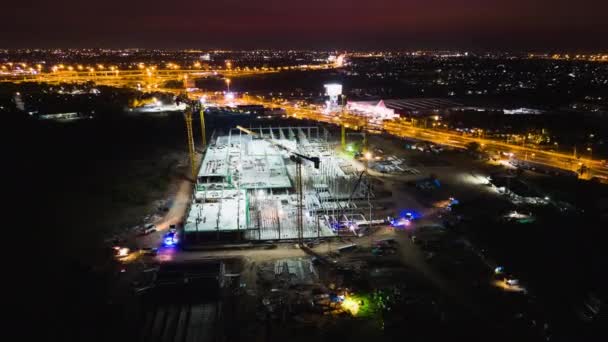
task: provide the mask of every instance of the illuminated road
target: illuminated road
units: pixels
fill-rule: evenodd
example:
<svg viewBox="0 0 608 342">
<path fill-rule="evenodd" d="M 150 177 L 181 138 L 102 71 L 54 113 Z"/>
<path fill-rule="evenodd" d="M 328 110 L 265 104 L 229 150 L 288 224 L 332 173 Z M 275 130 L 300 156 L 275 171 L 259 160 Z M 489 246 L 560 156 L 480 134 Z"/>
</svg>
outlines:
<svg viewBox="0 0 608 342">
<path fill-rule="evenodd" d="M 280 66 L 276 67 L 244 67 L 209 69 L 191 69 L 181 68 L 175 65 L 171 65 L 167 68 L 159 68 L 155 66 L 148 66 L 142 65 L 134 69 L 119 70 L 115 67 L 106 67 L 102 66 L 85 68 L 81 66 L 56 66 L 47 71 L 38 71 L 32 68 L 27 71 L 13 72 L 0 72 L 0 83 L 4 82 L 19 83 L 30 82 L 56 84 L 61 83 L 80 83 L 93 82 L 99 85 L 126 87 L 160 88 L 168 81 L 184 81 L 188 79 L 193 79 L 211 77 L 234 78 L 262 74 L 274 73 L 291 70 L 314 70 L 335 68 L 335 64 L 316 64 L 314 65 Z"/>
<path fill-rule="evenodd" d="M 286 110 L 287 115 L 295 118 L 311 120 L 345 126 L 356 130 L 365 129 L 373 133 L 384 132 L 398 137 L 422 140 L 446 146 L 461 148 L 466 148 L 467 144 L 474 142 L 478 143 L 482 149 L 486 150 L 513 154 L 513 158 L 523 162 L 576 172 L 583 164 L 588 168 L 588 172 L 584 174 L 584 178 L 588 179 L 595 176 L 608 178 L 608 168 L 601 161 L 580 157 L 576 158 L 570 154 L 541 150 L 534 148 L 468 135 L 453 131 L 414 127 L 407 121 L 395 120 L 373 123 L 367 122 L 364 117 L 345 112 L 330 115 L 324 114 L 321 110 L 295 106 L 285 102 L 278 103 L 260 98 L 245 97 L 242 102 L 259 104 L 271 107 L 280 106 Z"/>
<path fill-rule="evenodd" d="M 566 170 L 575 171 L 579 169 L 581 165 L 587 166 L 590 170 L 588 177 L 595 176 L 608 176 L 608 169 L 599 161 L 586 158 L 575 158 L 573 155 L 550 151 L 545 151 L 533 148 L 510 144 L 504 142 L 465 135 L 451 131 L 441 131 L 430 129 L 414 127 L 409 125 L 393 121 L 384 123 L 383 128 L 386 132 L 397 136 L 404 137 L 415 138 L 448 146 L 464 148 L 471 142 L 477 142 L 483 149 L 508 153 L 513 153 L 513 158 L 523 161 L 527 161 L 531 163 L 549 166 L 555 168 Z"/>
<path fill-rule="evenodd" d="M 211 77 L 219 74 L 225 77 L 231 77 L 244 76 L 256 74 L 275 72 L 270 70 L 233 71 L 229 70 L 121 70 L 113 70 L 76 71 L 62 70 L 53 72 L 36 74 L 8 75 L 4 75 L 0 76 L 0 82 L 6 82 L 19 83 L 30 82 L 56 84 L 59 83 L 80 83 L 93 82 L 100 85 L 132 87 L 139 84 L 145 87 L 150 86 L 157 88 L 167 81 L 178 80 L 183 80 L 189 78 L 200 78 Z"/>
<path fill-rule="evenodd" d="M 415 127 L 405 121 L 366 122 L 364 117 L 345 112 L 327 115 L 318 108 L 311 107 L 304 104 L 300 106 L 285 101 L 280 102 L 275 99 L 268 100 L 262 97 L 245 96 L 238 102 L 263 105 L 269 107 L 282 107 L 290 117 L 341 125 L 355 130 L 362 129 L 377 133 L 384 132 L 398 137 L 418 139 L 452 147 L 465 148 L 470 142 L 476 142 L 485 150 L 508 153 L 512 153 L 514 159 L 565 170 L 576 171 L 584 164 L 590 171 L 584 174 L 584 179 L 595 176 L 608 178 L 608 168 L 599 161 L 581 157 L 577 158 L 569 154 L 542 150 L 474 136 L 466 135 L 453 131 Z M 163 89 L 164 84 L 169 81 L 185 81 L 192 79 L 211 77 L 221 77 L 226 79 L 291 70 L 307 70 L 330 69 L 340 66 L 335 64 L 301 65 L 269 68 L 265 67 L 257 68 L 242 67 L 210 69 L 193 68 L 189 70 L 170 63 L 164 69 L 153 66 L 138 65 L 135 69 L 120 70 L 114 66 L 107 67 L 101 66 L 85 68 L 81 66 L 55 66 L 47 72 L 36 70 L 30 67 L 27 72 L 0 72 L 0 82 L 10 82 L 14 83 L 29 82 L 48 83 L 52 84 L 93 82 L 100 85 L 127 87 L 136 87 L 141 90 L 160 90 L 174 92 L 182 92 L 183 90 Z M 192 92 L 190 98 L 198 100 L 202 92 Z"/>
</svg>

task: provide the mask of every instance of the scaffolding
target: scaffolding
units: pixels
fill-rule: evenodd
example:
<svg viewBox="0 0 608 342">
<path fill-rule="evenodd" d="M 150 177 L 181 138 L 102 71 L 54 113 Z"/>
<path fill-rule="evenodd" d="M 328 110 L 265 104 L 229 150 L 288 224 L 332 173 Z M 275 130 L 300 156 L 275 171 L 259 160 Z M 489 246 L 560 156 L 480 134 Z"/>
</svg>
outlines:
<svg viewBox="0 0 608 342">
<path fill-rule="evenodd" d="M 239 130 L 231 129 L 226 136 L 219 136 L 209 144 L 198 176 L 197 197 L 202 204 L 211 202 L 209 196 L 214 190 L 225 194 L 235 190 L 244 192 L 244 201 L 232 201 L 224 199 L 225 195 L 216 196 L 217 205 L 208 206 L 215 216 L 213 226 L 197 225 L 193 231 L 197 233 L 211 233 L 219 238 L 223 230 L 230 230 L 247 240 L 290 240 L 299 241 L 336 236 L 339 228 L 352 224 L 361 225 L 370 224 L 366 213 L 371 207 L 366 200 L 370 195 L 367 177 L 348 160 L 336 153 L 336 145 L 328 141 L 329 133 L 326 129 L 313 126 L 260 127 L 249 128 L 256 136 L 244 134 Z M 306 162 L 301 163 L 289 158 L 289 153 L 276 146 L 274 142 L 303 155 L 319 156 L 320 166 L 317 170 Z M 238 213 L 235 220 L 226 220 L 226 213 Z M 205 206 L 193 206 L 190 210 L 199 210 L 202 218 Z M 222 226 L 222 222 L 226 224 L 237 225 L 233 227 Z M 230 208 L 231 204 L 237 206 L 236 211 Z"/>
</svg>

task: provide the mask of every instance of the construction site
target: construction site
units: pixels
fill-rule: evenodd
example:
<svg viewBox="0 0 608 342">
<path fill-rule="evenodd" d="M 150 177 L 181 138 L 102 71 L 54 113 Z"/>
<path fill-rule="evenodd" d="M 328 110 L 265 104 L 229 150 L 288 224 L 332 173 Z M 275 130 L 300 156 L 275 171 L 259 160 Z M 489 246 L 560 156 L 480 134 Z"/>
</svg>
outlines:
<svg viewBox="0 0 608 342">
<path fill-rule="evenodd" d="M 544 319 L 528 301 L 510 300 L 524 296 L 528 285 L 511 273 L 495 272 L 500 262 L 487 256 L 456 228 L 460 221 L 460 203 L 489 203 L 502 208 L 501 194 L 488 186 L 485 165 L 471 164 L 469 155 L 445 148 L 332 126 L 314 126 L 305 121 L 277 120 L 266 126 L 232 119 L 229 125 L 208 125 L 201 119 L 201 149 L 194 149 L 192 116 L 196 109 L 185 112 L 190 164 L 182 154 L 180 196 L 174 196 L 172 209 L 157 231 L 136 236 L 139 251 L 121 256 L 119 248 L 116 255 L 126 274 L 120 275 L 133 297 L 117 320 L 126 322 L 124 329 L 129 340 L 189 341 L 246 340 L 254 336 L 260 340 L 331 340 L 338 336 L 348 340 L 395 340 L 401 336 L 417 340 L 438 340 L 455 333 L 467 337 L 487 336 L 497 330 L 509 337 L 521 333 L 511 328 L 519 322 Z M 530 219 L 532 210 L 522 208 L 501 217 L 501 222 Z M 499 320 L 506 328 L 483 325 L 485 317 Z M 525 330 L 525 334 L 547 334 L 543 323 L 542 328 Z M 205 128 L 212 132 L 207 142 Z M 481 309 L 471 313 L 472 304 Z"/>
<path fill-rule="evenodd" d="M 369 185 L 365 166 L 341 154 L 338 141 L 333 142 L 329 131 L 324 128 L 314 126 L 245 128 L 238 126 L 229 130 L 227 135 L 215 136 L 207 147 L 197 175 L 195 191 L 183 225 L 185 245 L 219 241 L 275 241 L 280 240 L 301 242 L 305 240 L 327 238 L 342 235 L 356 236 L 363 229 L 373 223 L 371 199 L 374 195 Z"/>
</svg>

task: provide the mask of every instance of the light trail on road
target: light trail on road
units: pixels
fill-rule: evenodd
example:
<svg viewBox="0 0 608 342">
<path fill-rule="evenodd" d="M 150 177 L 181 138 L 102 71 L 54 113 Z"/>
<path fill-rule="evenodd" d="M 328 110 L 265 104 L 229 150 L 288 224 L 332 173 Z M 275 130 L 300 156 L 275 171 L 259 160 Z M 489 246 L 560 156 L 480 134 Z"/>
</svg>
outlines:
<svg viewBox="0 0 608 342">
<path fill-rule="evenodd" d="M 466 135 L 453 131 L 416 127 L 406 121 L 398 120 L 370 123 L 367 118 L 345 111 L 329 115 L 320 110 L 283 102 L 270 101 L 262 98 L 244 95 L 240 102 L 263 105 L 267 107 L 282 107 L 291 118 L 310 120 L 343 126 L 356 130 L 365 130 L 371 133 L 383 132 L 397 137 L 421 140 L 457 148 L 466 148 L 468 144 L 475 142 L 485 150 L 507 153 L 521 161 L 540 166 L 546 166 L 558 169 L 578 172 L 583 164 L 589 170 L 580 177 L 589 179 L 595 176 L 608 180 L 608 168 L 600 161 L 573 155 L 517 145 L 490 139 Z M 127 87 L 136 87 L 142 90 L 168 91 L 181 94 L 183 90 L 162 88 L 167 81 L 185 81 L 190 78 L 221 77 L 227 79 L 261 74 L 276 73 L 289 70 L 318 70 L 336 68 L 336 64 L 309 65 L 250 68 L 246 67 L 230 69 L 182 69 L 176 66 L 166 69 L 158 69 L 154 66 L 123 70 L 103 68 L 83 70 L 55 69 L 49 72 L 24 73 L 14 74 L 8 73 L 0 74 L 0 83 L 5 82 L 19 83 L 30 82 L 55 84 L 60 83 L 80 83 L 93 82 L 100 85 Z M 203 92 L 193 92 L 188 95 L 192 100 L 198 100 Z"/>
<path fill-rule="evenodd" d="M 513 154 L 515 158 L 528 163 L 564 170 L 576 172 L 584 165 L 589 169 L 581 178 L 589 179 L 595 176 L 608 178 L 608 170 L 601 161 L 578 157 L 568 154 L 550 151 L 545 151 L 535 148 L 511 144 L 491 139 L 469 136 L 453 131 L 448 131 L 426 128 L 415 127 L 411 123 L 400 120 L 388 120 L 381 123 L 369 123 L 367 118 L 345 111 L 340 112 L 333 115 L 328 115 L 319 110 L 299 107 L 283 102 L 278 104 L 271 101 L 245 96 L 242 101 L 271 107 L 281 106 L 289 117 L 310 120 L 344 126 L 357 130 L 366 130 L 370 132 L 384 132 L 397 137 L 414 139 L 426 141 L 441 145 L 464 149 L 469 144 L 475 142 L 485 150 L 492 150 L 509 154 Z"/>
<path fill-rule="evenodd" d="M 233 78 L 240 77 L 274 73 L 291 70 L 318 70 L 335 68 L 335 64 L 315 64 L 313 65 L 303 65 L 268 67 L 242 67 L 226 69 L 215 68 L 195 69 L 189 69 L 176 67 L 164 69 L 153 66 L 131 69 L 105 68 L 55 69 L 45 72 L 34 70 L 30 72 L 6 72 L 0 73 L 0 83 L 25 83 L 29 82 L 54 84 L 63 83 L 82 83 L 93 82 L 100 85 L 123 87 L 131 87 L 139 85 L 144 88 L 149 87 L 158 88 L 168 81 L 182 81 L 190 78 L 193 79 L 211 77 Z"/>
</svg>

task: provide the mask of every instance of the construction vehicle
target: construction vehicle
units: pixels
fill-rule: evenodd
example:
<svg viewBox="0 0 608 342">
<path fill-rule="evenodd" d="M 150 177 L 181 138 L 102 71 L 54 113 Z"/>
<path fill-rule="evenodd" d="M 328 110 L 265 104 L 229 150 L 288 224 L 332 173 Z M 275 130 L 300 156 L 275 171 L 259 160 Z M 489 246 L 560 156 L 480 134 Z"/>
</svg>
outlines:
<svg viewBox="0 0 608 342">
<path fill-rule="evenodd" d="M 199 101 L 190 101 L 185 94 L 176 97 L 176 103 L 185 103 L 187 107 L 184 112 L 184 117 L 186 125 L 187 141 L 191 169 L 192 181 L 196 183 L 196 173 L 195 156 L 196 152 L 194 142 L 194 136 L 192 123 L 193 121 L 193 112 L 198 110 L 200 114 L 201 126 L 201 140 L 203 151 L 206 147 L 206 131 L 204 119 L 203 109 Z"/>
</svg>

